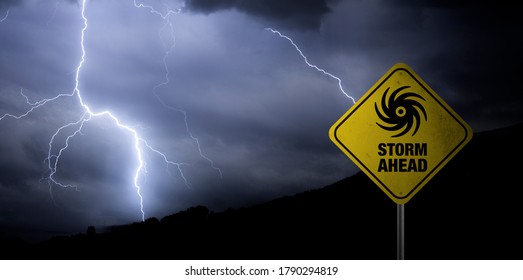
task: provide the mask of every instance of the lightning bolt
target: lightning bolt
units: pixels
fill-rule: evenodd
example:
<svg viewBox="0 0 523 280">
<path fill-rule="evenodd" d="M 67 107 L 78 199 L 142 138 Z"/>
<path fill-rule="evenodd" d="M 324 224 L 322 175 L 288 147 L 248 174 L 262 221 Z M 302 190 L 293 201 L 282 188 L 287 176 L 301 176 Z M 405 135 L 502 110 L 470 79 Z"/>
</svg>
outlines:
<svg viewBox="0 0 523 280">
<path fill-rule="evenodd" d="M 75 70 L 75 78 L 74 88 L 71 93 L 59 94 L 51 98 L 48 98 L 33 102 L 24 93 L 22 88 L 19 94 L 25 99 L 26 103 L 29 107 L 25 112 L 17 115 L 16 114 L 6 113 L 0 117 L 0 121 L 6 118 L 21 119 L 27 116 L 37 109 L 49 103 L 65 97 L 76 98 L 80 106 L 83 110 L 79 118 L 60 127 L 53 134 L 48 144 L 48 151 L 47 156 L 44 161 L 47 166 L 46 176 L 42 177 L 41 181 L 46 181 L 49 186 L 49 193 L 54 202 L 52 190 L 54 186 L 59 186 L 65 188 L 77 188 L 74 185 L 63 183 L 55 177 L 56 176 L 61 158 L 68 148 L 71 140 L 81 133 L 85 125 L 94 118 L 106 118 L 112 121 L 116 127 L 126 132 L 133 141 L 134 153 L 137 161 L 137 165 L 134 171 L 133 184 L 139 199 L 140 209 L 142 221 L 145 221 L 145 215 L 143 199 L 140 182 L 142 174 L 146 173 L 146 163 L 144 159 L 144 152 L 146 150 L 157 155 L 165 162 L 166 166 L 175 166 L 178 170 L 181 177 L 188 188 L 190 185 L 181 168 L 185 164 L 172 161 L 165 154 L 148 143 L 144 138 L 140 137 L 139 133 L 130 126 L 124 123 L 115 115 L 110 111 L 94 111 L 88 104 L 84 102 L 82 94 L 80 90 L 80 76 L 82 68 L 86 60 L 85 39 L 85 35 L 88 28 L 88 20 L 85 14 L 86 4 L 87 0 L 81 0 L 81 15 L 83 23 L 80 39 L 81 55 L 79 63 Z M 198 140 L 190 131 L 187 122 L 187 114 L 183 110 L 176 109 L 183 113 L 187 131 L 193 140 L 197 143 L 200 155 L 211 162 L 211 166 L 219 171 L 222 176 L 220 169 L 215 167 L 213 162 L 202 154 Z M 167 53 L 164 59 L 164 64 L 167 71 L 165 82 L 157 86 L 158 87 L 168 83 Z M 58 144 L 58 138 L 61 136 L 66 137 L 62 144 Z M 170 11 L 166 16 L 159 14 L 162 18 L 167 19 L 170 15 Z M 149 6 L 139 5 L 135 3 L 135 7 L 147 7 Z M 156 13 L 152 6 L 150 11 Z M 175 47 L 173 46 L 169 48 L 169 52 Z M 160 101 L 162 100 L 157 96 Z"/>
<path fill-rule="evenodd" d="M 43 106 L 48 103 L 56 100 L 62 97 L 68 96 L 70 97 L 74 95 L 72 94 L 59 94 L 51 98 L 45 99 L 35 102 L 30 102 L 28 97 L 23 93 L 23 87 L 20 91 L 20 95 L 21 95 L 25 98 L 26 102 L 30 107 L 27 111 L 19 115 L 9 114 L 11 113 L 6 113 L 0 117 L 0 121 L 1 121 L 5 118 L 10 118 L 19 119 L 23 118 L 27 116 L 35 110 Z"/>
<path fill-rule="evenodd" d="M 161 40 L 164 45 L 165 53 L 162 59 L 165 73 L 164 80 L 153 87 L 152 92 L 161 105 L 168 109 L 182 114 L 187 134 L 192 139 L 196 146 L 200 156 L 208 162 L 213 169 L 217 171 L 221 178 L 224 178 L 220 168 L 216 167 L 213 161 L 203 153 L 199 140 L 190 130 L 188 120 L 188 116 L 186 111 L 168 104 L 163 100 L 157 91 L 160 88 L 169 84 L 170 82 L 170 73 L 167 61 L 176 44 L 176 39 L 174 30 L 174 26 L 171 20 L 171 16 L 181 13 L 181 9 L 172 10 L 170 9 L 163 14 L 152 6 L 141 3 L 139 4 L 134 0 L 134 6 L 137 8 L 143 8 L 149 10 L 150 13 L 160 17 L 164 22 L 164 26 L 161 28 L 159 34 L 165 28 L 169 29 L 170 38 L 171 44 L 167 45 L 163 40 Z"/>
<path fill-rule="evenodd" d="M 53 176 L 56 174 L 59 161 L 63 153 L 69 146 L 69 141 L 81 132 L 86 123 L 95 117 L 106 117 L 113 121 L 117 127 L 127 132 L 132 137 L 134 144 L 134 150 L 138 164 L 134 173 L 133 181 L 140 204 L 140 211 L 142 216 L 142 220 L 145 220 L 145 215 L 143 203 L 143 196 L 141 195 L 140 176 L 144 171 L 145 165 L 142 147 L 146 148 L 162 157 L 167 164 L 171 164 L 177 167 L 181 175 L 187 186 L 188 183 L 181 169 L 181 163 L 176 163 L 172 161 L 168 160 L 167 156 L 163 153 L 149 145 L 145 139 L 141 138 L 136 130 L 120 121 L 112 112 L 108 111 L 95 112 L 84 102 L 79 88 L 80 80 L 80 74 L 82 67 L 85 62 L 86 54 L 84 42 L 85 38 L 85 34 L 88 27 L 88 21 L 85 15 L 86 0 L 82 0 L 81 15 L 83 21 L 83 25 L 80 42 L 81 50 L 81 58 L 75 73 L 75 86 L 71 95 L 77 97 L 80 105 L 84 110 L 83 115 L 77 120 L 60 127 L 53 135 L 49 143 L 49 149 L 46 161 L 48 165 L 49 174 L 47 178 L 50 185 L 54 184 L 63 187 L 73 187 L 70 185 L 64 184 L 56 180 Z M 67 135 L 64 145 L 59 149 L 57 153 L 52 153 L 56 137 L 65 130 L 70 128 L 75 128 L 72 133 Z"/>
<path fill-rule="evenodd" d="M 315 65 L 310 63 L 307 58 L 303 53 L 296 43 L 289 37 L 285 35 L 284 35 L 280 32 L 271 28 L 265 28 L 265 30 L 270 31 L 275 34 L 276 34 L 280 37 L 289 41 L 298 52 L 303 59 L 306 64 L 310 67 L 328 76 L 333 79 L 337 80 L 340 91 L 348 98 L 353 102 L 353 105 L 355 103 L 355 99 L 346 92 L 343 88 L 342 84 L 342 80 L 338 77 Z"/>
<path fill-rule="evenodd" d="M 1 19 L 0 18 L 0 23 L 4 22 L 8 17 L 9 15 L 9 9 L 8 9 L 5 16 Z"/>
</svg>

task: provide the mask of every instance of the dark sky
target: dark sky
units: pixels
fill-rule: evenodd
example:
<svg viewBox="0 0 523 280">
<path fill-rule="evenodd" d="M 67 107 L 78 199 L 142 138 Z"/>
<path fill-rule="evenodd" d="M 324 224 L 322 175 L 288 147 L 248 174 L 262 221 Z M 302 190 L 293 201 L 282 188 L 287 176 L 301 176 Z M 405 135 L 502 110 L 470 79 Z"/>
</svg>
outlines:
<svg viewBox="0 0 523 280">
<path fill-rule="evenodd" d="M 338 81 L 308 66 L 290 42 L 267 30 L 273 28 L 292 38 L 311 63 L 338 77 L 344 90 L 357 100 L 396 62 L 408 63 L 476 132 L 502 127 L 523 121 L 523 97 L 519 89 L 523 63 L 520 7 L 502 7 L 458 1 L 271 0 L 261 1 L 234 0 L 126 1 L 92 0 L 86 3 L 85 60 L 79 72 L 78 86 L 83 102 L 94 112 L 109 111 L 175 165 L 168 165 L 161 156 L 141 143 L 144 168 L 139 177 L 145 217 L 161 217 L 197 204 L 203 204 L 217 211 L 230 207 L 245 206 L 272 198 L 321 187 L 353 174 L 358 169 L 328 138 L 328 129 L 353 104 L 339 89 Z M 133 181 L 138 162 L 132 134 L 128 130 L 120 128 L 108 116 L 94 117 L 84 124 L 82 131 L 69 138 L 79 126 L 58 129 L 80 119 L 86 111 L 74 90 L 76 73 L 81 59 L 82 5 L 76 1 L 11 1 L 0 1 L 0 117 L 0 215 L 1 231 L 37 232 L 84 231 L 87 225 L 108 225 L 141 220 L 140 203 Z M 65 144 L 54 177 L 57 182 L 76 186 L 64 188 L 45 179 L 50 175 L 47 153 L 58 154 Z M 36 108 L 23 118 L 9 117 L 22 115 L 43 100 L 59 96 L 63 95 Z"/>
</svg>

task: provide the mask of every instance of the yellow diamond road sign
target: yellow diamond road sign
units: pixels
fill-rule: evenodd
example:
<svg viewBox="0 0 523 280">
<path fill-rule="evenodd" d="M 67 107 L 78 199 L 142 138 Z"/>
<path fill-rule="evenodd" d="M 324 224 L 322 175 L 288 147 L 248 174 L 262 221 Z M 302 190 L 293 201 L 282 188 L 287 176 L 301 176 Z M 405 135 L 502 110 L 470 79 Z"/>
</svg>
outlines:
<svg viewBox="0 0 523 280">
<path fill-rule="evenodd" d="M 329 135 L 331 140 L 397 204 L 405 204 L 461 149 L 472 139 L 472 130 L 456 112 L 454 112 L 407 64 L 397 63 L 330 128 Z"/>
</svg>

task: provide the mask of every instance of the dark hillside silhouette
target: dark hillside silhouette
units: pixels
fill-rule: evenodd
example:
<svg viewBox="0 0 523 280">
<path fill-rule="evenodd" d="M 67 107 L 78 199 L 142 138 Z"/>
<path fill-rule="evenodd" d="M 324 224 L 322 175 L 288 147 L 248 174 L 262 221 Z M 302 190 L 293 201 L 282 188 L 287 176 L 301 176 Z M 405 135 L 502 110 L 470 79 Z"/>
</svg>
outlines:
<svg viewBox="0 0 523 280">
<path fill-rule="evenodd" d="M 57 259 L 394 259 L 396 255 L 396 205 L 373 182 L 360 172 L 355 175 L 323 188 L 285 197 L 254 206 L 215 213 L 200 205 L 160 219 L 152 218 L 143 222 L 113 227 L 109 232 L 97 233 L 94 227 L 89 227 L 86 234 L 57 237 L 34 246 L 12 246 L 20 250 L 3 251 L 3 258 Z M 523 123 L 511 127 L 475 134 L 471 142 L 424 187 L 405 207 L 405 255 L 407 259 L 523 259 L 523 233 L 519 224 L 523 213 L 523 185 L 520 181 L 523 153 L 519 147 L 523 140 Z"/>
<path fill-rule="evenodd" d="M 523 123 L 510 127 L 476 134 L 470 143 L 431 181 L 417 195 L 413 200 L 406 205 L 406 255 L 418 259 L 523 259 L 523 231 L 520 225 L 523 214 L 523 185 L 521 181 L 523 152 L 520 147 L 523 142 Z"/>
</svg>

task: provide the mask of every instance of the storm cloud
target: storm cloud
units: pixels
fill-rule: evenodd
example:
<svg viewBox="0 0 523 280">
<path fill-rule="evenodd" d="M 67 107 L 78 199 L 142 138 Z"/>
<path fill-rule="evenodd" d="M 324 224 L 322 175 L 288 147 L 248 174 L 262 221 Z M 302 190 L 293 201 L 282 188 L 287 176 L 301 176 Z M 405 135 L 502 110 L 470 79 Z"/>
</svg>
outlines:
<svg viewBox="0 0 523 280">
<path fill-rule="evenodd" d="M 327 14 L 331 12 L 331 6 L 339 1 L 317 0 L 275 0 L 259 1 L 237 0 L 185 0 L 187 9 L 193 12 L 209 14 L 215 12 L 223 10 L 235 9 L 244 13 L 264 19 L 278 27 L 284 27 L 294 29 L 317 29 L 321 26 L 322 20 Z"/>
</svg>

